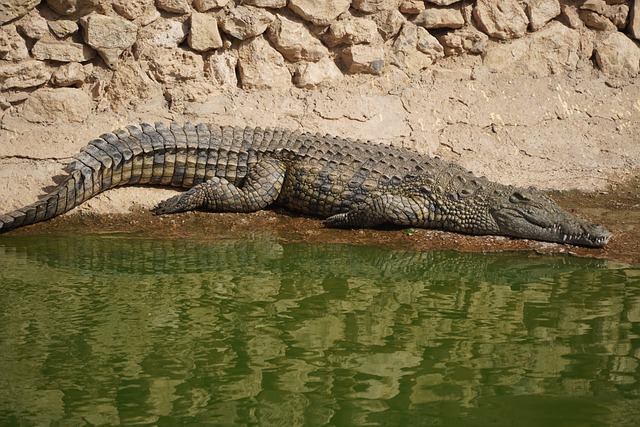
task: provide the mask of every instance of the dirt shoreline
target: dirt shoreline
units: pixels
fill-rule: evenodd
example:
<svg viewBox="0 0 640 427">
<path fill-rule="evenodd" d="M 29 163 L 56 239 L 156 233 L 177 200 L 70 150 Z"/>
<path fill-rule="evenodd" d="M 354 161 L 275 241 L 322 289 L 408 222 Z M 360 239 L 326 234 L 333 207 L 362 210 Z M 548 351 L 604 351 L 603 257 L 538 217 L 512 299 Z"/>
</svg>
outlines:
<svg viewBox="0 0 640 427">
<path fill-rule="evenodd" d="M 378 229 L 340 230 L 324 228 L 321 219 L 293 214 L 282 209 L 261 211 L 247 214 L 227 213 L 190 212 L 166 216 L 156 216 L 140 209 L 134 212 L 102 214 L 84 210 L 67 214 L 49 221 L 9 232 L 5 235 L 59 235 L 85 233 L 134 235 L 138 237 L 205 240 L 216 239 L 231 239 L 266 233 L 282 242 L 327 243 L 377 246 L 397 250 L 427 251 L 432 250 L 452 250 L 466 252 L 500 252 L 515 251 L 534 254 L 567 254 L 579 257 L 603 259 L 630 264 L 640 264 L 640 178 L 607 192 L 589 193 L 575 191 L 567 192 L 555 192 L 551 194 L 564 208 L 589 219 L 604 224 L 614 235 L 607 247 L 597 249 L 495 236 L 470 236 L 437 230 L 417 229 L 406 230 L 396 228 Z"/>
</svg>

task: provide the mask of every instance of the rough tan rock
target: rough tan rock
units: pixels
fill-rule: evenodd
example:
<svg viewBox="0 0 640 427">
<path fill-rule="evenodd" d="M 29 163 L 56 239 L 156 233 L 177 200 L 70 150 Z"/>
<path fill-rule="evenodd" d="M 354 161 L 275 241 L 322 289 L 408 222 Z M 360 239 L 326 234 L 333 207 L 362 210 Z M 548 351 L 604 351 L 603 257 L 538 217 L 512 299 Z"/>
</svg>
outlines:
<svg viewBox="0 0 640 427">
<path fill-rule="evenodd" d="M 373 13 L 385 10 L 396 10 L 399 8 L 400 0 L 353 0 L 352 5 L 353 8 L 362 12 L 369 13 Z"/>
<path fill-rule="evenodd" d="M 16 63 L 4 62 L 0 62 L 0 90 L 14 89 L 25 89 L 40 86 L 46 83 L 51 78 L 51 72 L 47 66 L 43 62 L 35 60 L 27 60 Z"/>
<path fill-rule="evenodd" d="M 397 10 L 391 10 L 389 11 L 382 11 L 372 15 L 372 19 L 377 25 L 378 29 L 384 40 L 388 40 L 394 37 L 398 34 L 406 20 L 402 14 Z"/>
<path fill-rule="evenodd" d="M 37 40 L 50 33 L 47 20 L 38 13 L 38 11 L 34 9 L 26 15 L 19 19 L 15 24 L 19 31 L 27 37 Z"/>
<path fill-rule="evenodd" d="M 634 0 L 630 10 L 628 30 L 629 34 L 636 39 L 640 40 L 640 1 Z"/>
<path fill-rule="evenodd" d="M 238 85 L 236 70 L 238 62 L 237 54 L 233 51 L 217 51 L 212 55 L 210 55 L 205 66 L 210 79 L 216 87 L 229 89 L 236 88 Z"/>
<path fill-rule="evenodd" d="M 190 51 L 178 48 L 166 48 L 162 49 L 157 49 L 156 54 L 150 59 L 150 68 L 158 81 L 165 83 L 173 83 L 199 79 L 204 76 L 204 61 L 202 56 Z"/>
<path fill-rule="evenodd" d="M 578 10 L 575 6 L 563 4 L 561 8 L 560 20 L 566 25 L 574 29 L 580 29 L 585 27 L 584 22 L 580 19 L 579 15 Z"/>
<path fill-rule="evenodd" d="M 141 62 L 128 57 L 123 63 L 121 67 L 114 71 L 109 86 L 109 90 L 104 94 L 99 81 L 93 92 L 94 99 L 98 100 L 105 95 L 107 100 L 111 105 L 113 110 L 117 111 L 141 104 L 145 105 L 145 107 L 154 102 L 165 102 L 161 85 L 149 77 L 149 69 L 141 67 Z"/>
<path fill-rule="evenodd" d="M 592 28 L 605 31 L 615 31 L 617 28 L 622 30 L 626 28 L 629 22 L 629 6 L 620 1 L 590 0 L 586 0 L 580 7 L 580 18 L 584 21 L 586 25 Z"/>
<path fill-rule="evenodd" d="M 85 32 L 85 42 L 99 53 L 109 68 L 113 69 L 117 68 L 117 62 L 120 55 L 125 50 L 130 48 L 136 40 L 137 30 L 137 26 L 124 19 L 117 17 L 111 17 L 95 14 L 91 14 L 80 21 L 84 28 Z"/>
<path fill-rule="evenodd" d="M 542 77 L 557 74 L 566 74 L 576 69 L 580 60 L 581 44 L 581 39 L 579 31 L 571 29 L 558 22 L 550 22 L 545 28 L 532 34 L 528 37 L 498 45 L 494 45 L 487 50 L 483 58 L 484 65 L 494 72 L 512 73 L 518 75 L 527 75 L 535 77 Z"/>
<path fill-rule="evenodd" d="M 79 28 L 77 22 L 70 20 L 62 20 L 49 21 L 48 25 L 51 30 L 56 36 L 60 38 L 64 38 L 77 32 Z"/>
<path fill-rule="evenodd" d="M 225 7 L 229 2 L 229 0 L 194 0 L 194 6 L 197 11 L 201 12 L 205 12 L 213 9 Z"/>
<path fill-rule="evenodd" d="M 406 22 L 393 44 L 392 48 L 393 54 L 393 64 L 410 73 L 417 73 L 433 64 L 433 62 L 436 58 L 444 56 L 444 50 L 441 44 L 430 35 L 427 30 L 410 22 Z"/>
<path fill-rule="evenodd" d="M 640 48 L 624 34 L 619 32 L 612 32 L 605 38 L 596 43 L 595 50 L 595 55 L 597 64 L 601 71 L 609 77 L 620 78 L 636 78 L 640 69 Z"/>
<path fill-rule="evenodd" d="M 455 3 L 458 3 L 462 0 L 425 0 L 429 3 L 431 3 L 440 6 L 447 6 L 451 5 Z"/>
<path fill-rule="evenodd" d="M 586 26 L 597 30 L 606 31 L 617 31 L 617 27 L 605 16 L 591 10 L 585 9 L 579 10 L 580 19 L 584 22 Z"/>
<path fill-rule="evenodd" d="M 293 80 L 295 85 L 302 88 L 314 88 L 329 83 L 335 83 L 336 80 L 343 78 L 342 72 L 340 70 L 333 60 L 328 57 L 324 57 L 319 62 L 303 62 L 298 65 L 294 74 Z"/>
<path fill-rule="evenodd" d="M 468 2 L 462 2 L 458 4 L 454 4 L 457 8 L 458 6 L 465 20 L 465 24 L 468 25 L 473 25 L 475 28 L 475 24 L 473 19 L 473 15 L 474 3 Z"/>
<path fill-rule="evenodd" d="M 93 101 L 100 102 L 106 95 L 111 94 L 115 91 L 120 91 L 121 87 L 110 87 L 109 93 L 106 88 L 115 82 L 113 78 L 109 79 L 105 78 L 97 78 L 91 85 L 89 89 L 89 93 Z M 130 97 L 133 95 L 129 94 L 126 96 Z M 116 72 L 119 70 L 113 70 Z"/>
<path fill-rule="evenodd" d="M 153 23 L 157 20 L 162 18 L 163 15 L 154 7 L 149 9 L 142 15 L 135 19 L 136 23 L 139 27 L 144 27 L 149 25 Z M 182 22 L 185 20 L 180 20 L 178 21 Z"/>
<path fill-rule="evenodd" d="M 348 10 L 351 4 L 351 0 L 326 0 L 322 1 L 312 0 L 289 0 L 288 7 L 293 11 L 307 21 L 319 26 L 328 26 L 340 15 Z"/>
<path fill-rule="evenodd" d="M 106 13 L 111 7 L 111 0 L 46 0 L 46 4 L 57 13 L 61 15 L 67 15 L 86 14 L 94 12 Z"/>
<path fill-rule="evenodd" d="M 522 37 L 526 34 L 527 27 L 529 22 L 527 16 L 519 3 L 515 0 L 477 0 L 476 6 L 473 10 L 473 16 L 480 30 L 490 36 L 498 39 L 505 40 Z"/>
<path fill-rule="evenodd" d="M 560 15 L 561 11 L 559 0 L 528 0 L 526 4 L 526 12 L 529 19 L 529 29 L 533 31 L 537 31 L 546 25 L 551 20 Z"/>
<path fill-rule="evenodd" d="M 88 46 L 83 44 L 66 41 L 48 40 L 43 40 L 43 39 L 36 42 L 31 51 L 34 58 L 40 60 L 50 60 L 62 62 L 85 62 L 95 57 L 95 51 Z"/>
<path fill-rule="evenodd" d="M 138 36 L 138 44 L 142 47 L 162 47 L 169 48 L 176 47 L 186 39 L 187 35 L 187 27 L 185 23 L 176 20 L 161 18 L 149 25 L 140 29 Z"/>
<path fill-rule="evenodd" d="M 74 86 L 78 87 L 82 86 L 89 74 L 90 74 L 91 64 L 87 64 L 86 68 L 81 64 L 77 62 L 72 62 L 64 64 L 56 69 L 52 76 L 51 81 L 52 85 L 59 87 L 63 87 Z"/>
<path fill-rule="evenodd" d="M 415 15 L 419 14 L 425 10 L 425 5 L 424 1 L 420 0 L 403 0 L 399 6 L 399 11 L 406 14 Z"/>
<path fill-rule="evenodd" d="M 113 5 L 113 9 L 120 15 L 130 20 L 134 20 L 149 15 L 155 8 L 154 0 L 114 0 Z"/>
<path fill-rule="evenodd" d="M 629 20 L 629 14 L 630 10 L 629 5 L 625 4 L 618 4 L 616 5 L 609 5 L 605 11 L 604 16 L 608 18 L 619 30 L 624 30 L 628 26 Z"/>
<path fill-rule="evenodd" d="M 580 7 L 581 10 L 587 10 L 595 12 L 599 14 L 603 14 L 607 8 L 607 4 L 605 0 L 585 0 Z"/>
<path fill-rule="evenodd" d="M 359 44 L 347 47 L 342 52 L 341 57 L 349 73 L 356 74 L 354 73 L 382 74 L 384 68 L 385 60 L 384 49 L 380 46 Z"/>
<path fill-rule="evenodd" d="M 49 89 L 45 88 L 34 92 L 25 102 L 19 114 L 27 120 L 31 122 L 40 123 L 53 123 L 84 122 L 91 113 L 93 106 L 92 100 L 82 89 L 66 88 Z"/>
<path fill-rule="evenodd" d="M 156 5 L 158 9 L 163 10 L 170 13 L 179 14 L 186 14 L 191 12 L 191 8 L 189 2 L 186 0 L 155 0 Z"/>
<path fill-rule="evenodd" d="M 240 45 L 238 52 L 238 67 L 240 78 L 241 87 L 247 89 L 282 89 L 290 87 L 291 83 L 291 75 L 286 66 L 284 59 L 280 53 L 276 50 L 261 36 L 259 36 L 243 41 Z"/>
<path fill-rule="evenodd" d="M 210 15 L 197 12 L 191 13 L 190 22 L 191 24 L 188 38 L 188 42 L 190 47 L 195 50 L 201 52 L 222 47 L 223 43 L 219 32 L 216 18 Z"/>
<path fill-rule="evenodd" d="M 370 19 L 350 16 L 344 19 L 340 19 L 332 23 L 325 35 L 324 40 L 328 47 L 334 47 L 341 44 L 353 45 L 351 44 L 371 43 L 375 44 L 381 42 L 381 37 L 378 32 L 378 29 L 375 22 Z"/>
<path fill-rule="evenodd" d="M 453 29 L 462 28 L 465 24 L 464 18 L 460 9 L 456 8 L 438 7 L 430 7 L 416 17 L 414 23 L 426 29 L 449 28 Z"/>
<path fill-rule="evenodd" d="M 0 25 L 25 15 L 39 4 L 41 0 L 3 0 L 0 4 Z"/>
<path fill-rule="evenodd" d="M 286 6 L 288 0 L 243 0 L 242 4 L 254 6 L 258 7 L 273 8 L 281 8 Z"/>
<path fill-rule="evenodd" d="M 7 61 L 19 61 L 29 57 L 29 53 L 24 39 L 19 34 L 15 25 L 10 24 L 0 27 L 0 59 Z"/>
<path fill-rule="evenodd" d="M 244 40 L 264 33 L 268 27 L 274 20 L 274 15 L 268 12 L 263 9 L 250 6 L 239 6 L 229 10 L 224 16 L 219 19 L 219 24 L 222 31 L 240 40 Z"/>
<path fill-rule="evenodd" d="M 302 22 L 290 19 L 283 15 L 281 15 L 272 22 L 267 31 L 267 36 L 278 52 L 291 62 L 296 62 L 301 60 L 315 62 L 328 55 L 328 50 L 309 30 Z"/>
<path fill-rule="evenodd" d="M 477 30 L 473 27 L 469 26 L 449 32 L 437 38 L 443 46 L 445 55 L 460 55 L 465 53 L 472 54 L 480 54 L 484 53 L 487 47 L 488 37 L 487 35 Z"/>
<path fill-rule="evenodd" d="M 416 47 L 419 51 L 428 56 L 434 61 L 439 58 L 444 57 L 444 49 L 437 39 L 437 38 L 432 35 L 424 28 L 418 27 L 417 32 L 418 37 Z"/>
</svg>

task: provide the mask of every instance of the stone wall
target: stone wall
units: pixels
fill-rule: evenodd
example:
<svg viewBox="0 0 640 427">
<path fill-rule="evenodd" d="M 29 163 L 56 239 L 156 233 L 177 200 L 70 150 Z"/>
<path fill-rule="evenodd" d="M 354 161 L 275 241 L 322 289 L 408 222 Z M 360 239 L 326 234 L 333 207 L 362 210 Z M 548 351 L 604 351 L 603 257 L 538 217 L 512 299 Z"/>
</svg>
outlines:
<svg viewBox="0 0 640 427">
<path fill-rule="evenodd" d="M 73 122 L 95 107 L 117 110 L 160 96 L 170 104 L 197 101 L 220 89 L 286 89 L 292 86 L 313 88 L 336 84 L 348 74 L 385 75 L 393 68 L 410 75 L 426 72 L 451 57 L 475 57 L 489 71 L 540 77 L 555 74 L 565 74 L 587 67 L 617 81 L 637 77 L 640 65 L 640 0 L 476 0 L 243 0 L 11 0 L 0 2 L 0 108 L 28 110 L 31 121 L 51 122 L 63 111 Z"/>
</svg>

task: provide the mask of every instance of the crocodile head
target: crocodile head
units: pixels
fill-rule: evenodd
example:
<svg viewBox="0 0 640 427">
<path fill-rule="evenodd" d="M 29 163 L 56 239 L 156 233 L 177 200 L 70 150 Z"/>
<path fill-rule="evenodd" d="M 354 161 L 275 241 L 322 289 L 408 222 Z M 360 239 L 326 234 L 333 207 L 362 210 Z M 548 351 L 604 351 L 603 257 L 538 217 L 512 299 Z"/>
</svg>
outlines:
<svg viewBox="0 0 640 427">
<path fill-rule="evenodd" d="M 505 191 L 494 192 L 493 198 L 497 198 L 489 209 L 489 213 L 495 222 L 497 229 L 497 234 L 515 237 L 593 247 L 602 247 L 607 243 L 611 235 L 602 225 L 591 223 L 581 219 L 561 209 L 555 202 L 533 189 L 518 189 L 506 186 Z"/>
<path fill-rule="evenodd" d="M 450 175 L 449 185 L 445 187 L 433 185 L 432 178 L 417 178 L 417 187 L 420 192 L 418 204 L 424 212 L 420 217 L 424 219 L 421 225 L 477 235 L 498 235 L 592 247 L 603 247 L 612 236 L 603 226 L 585 221 L 564 210 L 549 198 L 533 188 L 518 188 L 490 182 L 484 178 L 478 178 L 460 173 L 456 175 Z"/>
</svg>

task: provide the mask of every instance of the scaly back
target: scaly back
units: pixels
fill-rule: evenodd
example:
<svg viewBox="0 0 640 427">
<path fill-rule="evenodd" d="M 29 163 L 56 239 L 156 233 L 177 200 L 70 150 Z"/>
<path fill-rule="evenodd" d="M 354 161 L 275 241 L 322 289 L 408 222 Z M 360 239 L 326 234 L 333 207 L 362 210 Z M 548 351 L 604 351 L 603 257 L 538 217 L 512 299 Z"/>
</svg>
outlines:
<svg viewBox="0 0 640 427">
<path fill-rule="evenodd" d="M 278 129 L 238 128 L 204 124 L 166 125 L 160 122 L 153 125 L 144 123 L 103 135 L 89 142 L 66 168 L 68 176 L 56 189 L 32 204 L 0 216 L 0 232 L 46 220 L 67 212 L 92 197 L 110 188 L 125 185 L 162 185 L 189 188 L 217 176 L 239 185 L 246 176 L 250 168 L 264 155 L 278 156 L 293 161 L 305 160 L 319 170 L 319 176 L 328 176 L 334 173 L 351 174 L 354 185 L 363 187 L 381 181 L 390 182 L 399 180 L 408 174 L 419 174 L 429 168 L 433 171 L 446 169 L 443 162 L 403 150 L 370 142 Z"/>
</svg>

